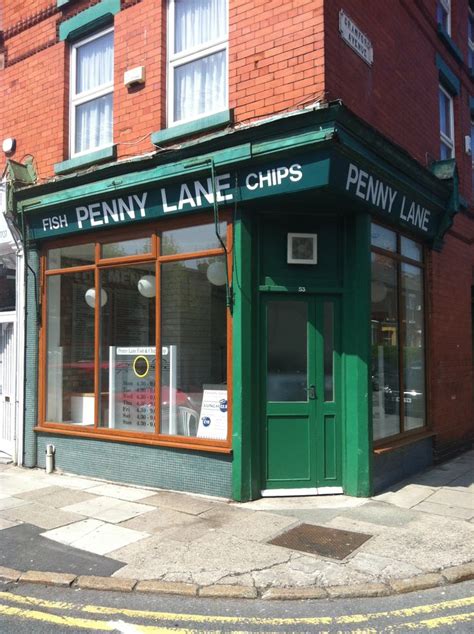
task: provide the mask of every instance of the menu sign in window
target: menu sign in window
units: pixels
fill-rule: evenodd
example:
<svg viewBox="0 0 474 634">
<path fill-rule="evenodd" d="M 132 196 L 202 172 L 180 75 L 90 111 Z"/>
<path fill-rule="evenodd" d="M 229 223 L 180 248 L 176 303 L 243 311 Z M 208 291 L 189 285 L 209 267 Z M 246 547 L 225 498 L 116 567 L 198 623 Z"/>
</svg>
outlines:
<svg viewBox="0 0 474 634">
<path fill-rule="evenodd" d="M 110 347 L 109 398 L 109 427 L 118 429 L 149 432 L 154 430 L 155 424 L 155 381 L 156 351 L 154 347 Z"/>
</svg>

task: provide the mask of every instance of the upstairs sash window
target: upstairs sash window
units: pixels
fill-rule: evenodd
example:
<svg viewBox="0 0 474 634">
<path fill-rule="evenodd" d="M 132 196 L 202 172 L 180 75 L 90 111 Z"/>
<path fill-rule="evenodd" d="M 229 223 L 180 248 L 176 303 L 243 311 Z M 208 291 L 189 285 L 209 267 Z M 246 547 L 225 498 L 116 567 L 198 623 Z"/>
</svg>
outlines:
<svg viewBox="0 0 474 634">
<path fill-rule="evenodd" d="M 169 0 L 168 77 L 169 98 L 168 103 L 168 119 L 170 124 L 181 123 L 225 110 L 228 102 L 227 58 L 228 54 L 228 0 Z"/>
<path fill-rule="evenodd" d="M 107 29 L 86 38 L 73 44 L 71 50 L 71 76 L 70 93 L 71 97 L 70 118 L 70 155 L 73 157 L 112 145 L 113 111 L 114 36 L 113 29 Z"/>
</svg>

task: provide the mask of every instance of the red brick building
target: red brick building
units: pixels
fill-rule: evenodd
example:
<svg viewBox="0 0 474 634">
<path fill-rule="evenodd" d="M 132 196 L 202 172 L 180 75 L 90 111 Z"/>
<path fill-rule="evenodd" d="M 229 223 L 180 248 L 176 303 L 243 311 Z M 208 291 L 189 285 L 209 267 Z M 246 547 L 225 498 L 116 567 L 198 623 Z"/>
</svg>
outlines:
<svg viewBox="0 0 474 634">
<path fill-rule="evenodd" d="M 42 465 L 45 444 L 55 444 L 57 468 L 106 478 L 248 499 L 268 494 L 343 492 L 363 496 L 472 444 L 474 433 L 473 394 L 474 199 L 471 146 L 474 111 L 474 8 L 468 0 L 426 0 L 391 2 L 263 0 L 4 0 L 0 14 L 0 139 L 13 139 L 0 158 L 9 189 L 8 210 L 23 233 L 28 256 L 27 368 L 24 461 L 27 466 Z"/>
</svg>

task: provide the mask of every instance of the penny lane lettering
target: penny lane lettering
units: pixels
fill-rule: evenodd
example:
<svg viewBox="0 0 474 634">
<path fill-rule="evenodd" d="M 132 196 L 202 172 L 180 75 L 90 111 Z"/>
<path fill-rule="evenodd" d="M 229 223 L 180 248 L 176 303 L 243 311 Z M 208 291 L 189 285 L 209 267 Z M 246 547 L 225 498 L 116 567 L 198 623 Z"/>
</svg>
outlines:
<svg viewBox="0 0 474 634">
<path fill-rule="evenodd" d="M 348 169 L 346 184 L 345 189 L 352 194 L 361 199 L 373 205 L 386 213 L 396 215 L 403 221 L 424 232 L 428 232 L 430 222 L 431 212 L 415 201 L 411 201 L 403 194 L 386 183 L 351 163 Z"/>
<path fill-rule="evenodd" d="M 106 224 L 123 222 L 127 218 L 134 220 L 138 217 L 146 217 L 145 203 L 147 198 L 147 191 L 140 195 L 131 195 L 125 198 L 119 198 L 106 202 L 104 201 L 83 206 L 76 207 L 77 224 L 80 229 L 88 225 L 92 227 Z"/>
<path fill-rule="evenodd" d="M 207 178 L 204 186 L 200 180 L 196 180 L 190 185 L 183 183 L 180 187 L 179 194 L 179 198 L 176 204 L 169 204 L 169 195 L 164 187 L 161 190 L 161 196 L 163 209 L 164 213 L 181 211 L 187 208 L 197 208 L 203 206 L 206 202 L 209 204 L 214 204 L 214 188 L 212 178 Z M 216 201 L 221 202 L 233 200 L 233 193 L 222 193 L 231 188 L 231 181 L 230 183 L 231 173 L 221 175 L 214 178 L 215 185 Z"/>
</svg>

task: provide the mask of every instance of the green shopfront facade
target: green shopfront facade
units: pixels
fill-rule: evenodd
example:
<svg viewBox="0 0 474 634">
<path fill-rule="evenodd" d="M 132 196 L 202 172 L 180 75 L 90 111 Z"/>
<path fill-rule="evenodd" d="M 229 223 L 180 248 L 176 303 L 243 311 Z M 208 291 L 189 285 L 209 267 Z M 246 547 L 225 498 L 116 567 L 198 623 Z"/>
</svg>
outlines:
<svg viewBox="0 0 474 634">
<path fill-rule="evenodd" d="M 25 465 L 44 466 L 45 446 L 54 444 L 56 469 L 105 479 L 248 500 L 262 495 L 343 492 L 350 495 L 369 495 L 384 472 L 384 451 L 373 450 L 405 438 L 420 469 L 430 462 L 429 369 L 426 354 L 424 263 L 430 249 L 438 247 L 456 209 L 455 173 L 450 162 L 436 166 L 437 174 L 423 168 L 340 106 L 336 104 L 317 111 L 303 112 L 248 128 L 215 134 L 139 161 L 111 164 L 50 183 L 14 189 L 13 204 L 23 223 L 28 250 Z"/>
</svg>

